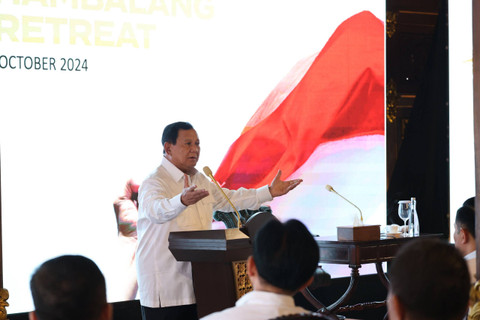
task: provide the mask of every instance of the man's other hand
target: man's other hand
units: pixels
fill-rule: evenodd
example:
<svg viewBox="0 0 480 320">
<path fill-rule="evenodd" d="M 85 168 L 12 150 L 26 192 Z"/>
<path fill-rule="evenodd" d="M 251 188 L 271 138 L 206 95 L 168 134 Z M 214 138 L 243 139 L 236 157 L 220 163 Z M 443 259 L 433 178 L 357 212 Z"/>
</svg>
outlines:
<svg viewBox="0 0 480 320">
<path fill-rule="evenodd" d="M 276 197 L 281 196 L 287 193 L 291 190 L 298 186 L 303 180 L 301 179 L 297 179 L 285 181 L 280 180 L 282 174 L 281 170 L 278 170 L 277 174 L 270 185 L 269 188 L 272 197 Z"/>
</svg>

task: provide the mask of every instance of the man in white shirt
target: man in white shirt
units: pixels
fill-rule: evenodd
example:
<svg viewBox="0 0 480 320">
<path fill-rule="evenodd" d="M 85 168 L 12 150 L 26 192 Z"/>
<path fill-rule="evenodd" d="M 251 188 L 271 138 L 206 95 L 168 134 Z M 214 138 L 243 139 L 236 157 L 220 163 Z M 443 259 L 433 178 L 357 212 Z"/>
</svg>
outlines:
<svg viewBox="0 0 480 320">
<path fill-rule="evenodd" d="M 215 185 L 204 175 L 195 169 L 200 153 L 200 140 L 191 124 L 184 122 L 175 122 L 165 127 L 162 138 L 164 157 L 161 164 L 153 174 L 142 183 L 139 192 L 139 209 L 137 226 L 138 244 L 136 255 L 138 284 L 143 320 L 178 319 L 198 319 L 192 281 L 191 266 L 190 262 L 177 262 L 168 248 L 168 236 L 171 231 L 211 230 L 213 211 L 218 210 L 231 210 L 229 203 Z M 301 179 L 286 181 L 280 180 L 281 170 L 271 184 L 258 189 L 247 189 L 241 188 L 235 191 L 223 189 L 238 209 L 257 209 L 262 203 L 287 193 L 301 183 Z"/>
<path fill-rule="evenodd" d="M 474 198 L 467 199 L 461 208 L 459 208 L 456 213 L 454 237 L 455 246 L 465 258 L 470 274 L 472 284 L 476 282 L 476 251 L 475 228 L 475 219 Z"/>
<path fill-rule="evenodd" d="M 248 257 L 247 264 L 248 275 L 254 290 L 246 294 L 239 299 L 234 307 L 206 316 L 201 320 L 221 320 L 225 319 L 232 320 L 240 319 L 257 320 L 266 320 L 285 315 L 310 312 L 302 308 L 295 306 L 293 295 L 310 284 L 319 261 L 319 248 L 313 237 L 305 226 L 299 220 L 290 220 L 283 224 L 275 219 L 266 223 L 256 234 L 253 244 L 253 256 Z"/>
</svg>

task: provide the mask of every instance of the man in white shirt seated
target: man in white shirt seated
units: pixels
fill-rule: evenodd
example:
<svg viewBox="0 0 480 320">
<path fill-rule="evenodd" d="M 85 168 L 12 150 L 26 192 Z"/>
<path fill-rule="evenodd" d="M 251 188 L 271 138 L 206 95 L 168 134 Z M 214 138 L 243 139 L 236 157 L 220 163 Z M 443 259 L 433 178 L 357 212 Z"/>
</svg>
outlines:
<svg viewBox="0 0 480 320">
<path fill-rule="evenodd" d="M 299 313 L 309 313 L 305 309 L 295 306 L 293 295 L 307 286 L 312 282 L 314 273 L 317 267 L 319 259 L 319 248 L 313 237 L 303 223 L 295 219 L 282 223 L 276 219 L 268 222 L 256 233 L 253 245 L 253 256 L 249 257 L 247 261 L 248 274 L 254 290 L 246 294 L 237 301 L 235 306 L 207 316 L 201 319 L 208 320 L 224 319 L 233 320 L 238 319 L 259 320 L 270 319 L 280 316 Z"/>
<path fill-rule="evenodd" d="M 476 282 L 476 251 L 475 228 L 475 220 L 474 197 L 465 201 L 462 207 L 460 207 L 457 211 L 455 222 L 454 227 L 455 225 L 454 238 L 455 246 L 465 258 L 470 274 L 472 284 Z"/>
</svg>

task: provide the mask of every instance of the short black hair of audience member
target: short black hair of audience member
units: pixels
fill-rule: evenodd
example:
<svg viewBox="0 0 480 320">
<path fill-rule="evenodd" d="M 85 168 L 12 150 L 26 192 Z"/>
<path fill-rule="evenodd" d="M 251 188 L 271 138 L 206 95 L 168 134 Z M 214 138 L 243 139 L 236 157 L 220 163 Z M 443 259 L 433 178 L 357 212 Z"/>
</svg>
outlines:
<svg viewBox="0 0 480 320">
<path fill-rule="evenodd" d="M 170 124 L 165 127 L 162 136 L 162 145 L 165 145 L 166 142 L 170 143 L 174 145 L 176 144 L 179 130 L 189 130 L 194 129 L 192 125 L 190 123 L 186 122 L 175 122 Z"/>
<path fill-rule="evenodd" d="M 256 234 L 253 245 L 253 258 L 259 274 L 262 278 L 270 284 L 276 287 L 290 292 L 294 292 L 301 288 L 313 275 L 318 265 L 319 259 L 319 250 L 318 245 L 309 231 L 304 224 L 297 220 L 293 219 L 283 223 L 275 219 L 267 222 Z"/>
<path fill-rule="evenodd" d="M 455 223 L 460 227 L 467 230 L 475 239 L 475 211 L 474 207 L 468 205 L 464 205 L 458 209 L 456 214 Z"/>
<path fill-rule="evenodd" d="M 105 308 L 108 308 L 106 297 L 106 288 L 105 279 L 102 273 L 94 262 L 88 258 L 78 255 L 64 255 L 44 262 L 34 273 L 30 282 L 30 286 L 35 309 L 35 314 L 39 320 L 95 320 L 100 319 L 104 316 Z"/>
<path fill-rule="evenodd" d="M 468 199 L 464 201 L 463 206 L 469 206 L 473 208 L 475 208 L 475 197 L 472 197 L 468 198 Z"/>
<path fill-rule="evenodd" d="M 409 242 L 400 249 L 392 263 L 388 273 L 390 280 L 390 294 L 396 295 L 411 319 L 443 319 L 447 320 L 462 319 L 468 308 L 470 284 L 470 275 L 465 260 L 454 246 L 437 239 L 417 239 Z"/>
</svg>

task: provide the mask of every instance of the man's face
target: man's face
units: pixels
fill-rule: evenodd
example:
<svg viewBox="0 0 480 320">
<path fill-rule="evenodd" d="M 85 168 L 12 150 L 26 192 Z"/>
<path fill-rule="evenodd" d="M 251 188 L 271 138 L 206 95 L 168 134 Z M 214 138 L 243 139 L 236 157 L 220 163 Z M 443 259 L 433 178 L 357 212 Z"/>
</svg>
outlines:
<svg viewBox="0 0 480 320">
<path fill-rule="evenodd" d="M 183 172 L 188 174 L 192 174 L 196 171 L 195 167 L 198 161 L 200 152 L 200 143 L 195 129 L 185 130 L 180 129 L 178 133 L 176 144 L 171 144 L 167 142 L 164 147 L 166 152 L 167 159 L 175 165 L 179 169 Z"/>
</svg>

